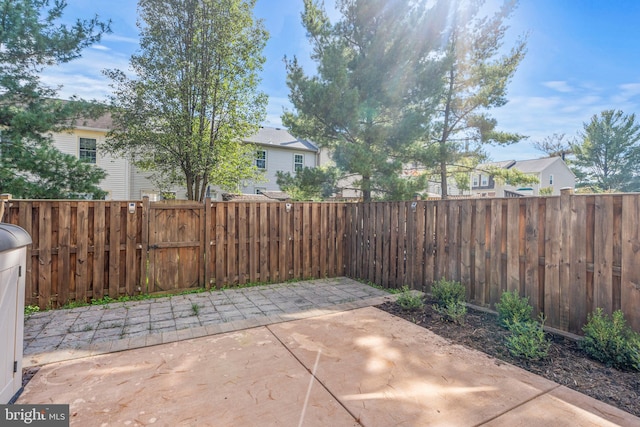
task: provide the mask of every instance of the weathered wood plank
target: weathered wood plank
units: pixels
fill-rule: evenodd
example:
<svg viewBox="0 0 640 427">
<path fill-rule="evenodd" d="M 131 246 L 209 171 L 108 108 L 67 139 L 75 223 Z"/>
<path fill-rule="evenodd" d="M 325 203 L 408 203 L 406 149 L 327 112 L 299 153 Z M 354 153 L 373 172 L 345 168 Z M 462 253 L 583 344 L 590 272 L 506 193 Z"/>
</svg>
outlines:
<svg viewBox="0 0 640 427">
<path fill-rule="evenodd" d="M 529 297 L 529 302 L 534 308 L 534 316 L 538 316 L 540 304 L 538 288 L 539 284 L 539 279 L 538 274 L 539 270 L 538 266 L 539 262 L 538 249 L 539 240 L 538 237 L 538 202 L 537 198 L 527 198 L 525 201 L 525 230 L 524 253 L 526 267 L 524 285 L 525 295 Z"/>
<path fill-rule="evenodd" d="M 52 287 L 51 275 L 52 261 L 51 251 L 52 245 L 51 239 L 52 229 L 51 204 L 46 202 L 38 202 L 38 207 L 39 219 L 38 244 L 39 253 L 38 260 L 39 265 L 38 288 L 39 307 L 45 308 L 52 303 L 51 287 Z"/>
<path fill-rule="evenodd" d="M 397 277 L 398 267 L 398 263 L 400 262 L 397 257 L 398 250 L 399 228 L 399 210 L 398 203 L 395 202 L 391 203 L 390 226 L 390 245 L 389 249 L 390 253 L 389 261 L 390 265 L 389 272 L 389 288 L 396 288 L 400 287 Z"/>
<path fill-rule="evenodd" d="M 561 201 L 559 197 L 546 199 L 546 213 L 544 234 L 545 248 L 545 290 L 544 295 L 545 315 L 547 319 L 546 324 L 551 327 L 560 328 L 561 301 L 560 280 L 561 244 Z"/>
<path fill-rule="evenodd" d="M 499 300 L 503 288 L 501 280 L 502 276 L 502 241 L 503 237 L 502 228 L 503 224 L 502 217 L 502 209 L 501 200 L 497 199 L 491 199 L 491 225 L 490 246 L 491 244 L 490 257 L 489 302 L 491 307 L 495 307 L 495 305 Z"/>
<path fill-rule="evenodd" d="M 572 230 L 571 232 L 572 219 L 571 202 L 572 194 L 572 190 L 562 190 L 560 200 L 560 219 L 561 223 L 559 273 L 560 294 L 559 309 L 559 329 L 568 331 L 570 319 L 570 315 L 571 295 L 569 289 L 571 278 L 570 270 L 572 251 Z"/>
<path fill-rule="evenodd" d="M 58 265 L 58 289 L 57 302 L 60 307 L 69 301 L 69 288 L 72 273 L 70 248 L 71 244 L 71 203 L 61 201 L 58 210 L 58 255 L 57 259 Z"/>
<path fill-rule="evenodd" d="M 476 226 L 474 243 L 475 249 L 475 282 L 472 294 L 472 301 L 476 301 L 480 305 L 488 305 L 488 293 L 486 289 L 487 284 L 486 279 L 487 274 L 486 270 L 487 232 L 488 226 L 487 221 L 486 202 L 483 200 L 478 200 L 476 207 Z"/>
<path fill-rule="evenodd" d="M 89 286 L 91 275 L 88 270 L 88 202 L 78 202 L 77 207 L 77 228 L 76 232 L 77 238 L 77 244 L 75 278 L 76 285 L 75 296 L 76 301 L 87 302 L 87 293 Z"/>
<path fill-rule="evenodd" d="M 638 225 L 640 222 L 640 198 L 636 195 L 624 195 L 622 198 L 622 266 L 621 289 L 621 310 L 626 316 L 629 326 L 637 331 L 640 331 L 640 315 L 638 315 L 640 308 L 640 267 L 640 228 Z"/>
<path fill-rule="evenodd" d="M 228 205 L 224 203 L 216 203 L 215 208 L 215 216 L 216 220 L 215 229 L 215 238 L 216 242 L 215 249 L 215 286 L 219 289 L 225 286 L 227 277 L 226 270 L 226 255 L 227 237 L 226 210 Z M 260 224 L 262 230 L 262 208 L 261 210 Z M 266 243 L 266 239 L 261 241 Z"/>
<path fill-rule="evenodd" d="M 447 278 L 448 253 L 447 252 L 447 239 L 448 205 L 446 201 L 438 201 L 436 205 L 436 234 L 435 232 L 436 244 L 435 275 L 434 280 L 436 281 Z"/>
<path fill-rule="evenodd" d="M 520 292 L 520 222 L 521 218 L 520 213 L 520 200 L 516 198 L 507 200 L 507 249 L 506 253 L 507 257 L 506 263 L 507 277 L 507 284 L 506 282 L 507 291 L 513 291 Z"/>
<path fill-rule="evenodd" d="M 126 271 L 125 275 L 126 285 L 126 291 L 127 295 L 134 295 L 136 292 L 136 287 L 138 282 L 136 273 L 137 257 L 138 218 L 138 214 L 141 213 L 136 202 L 136 207 L 133 213 L 129 212 L 127 215 L 126 230 L 126 239 L 125 243 L 126 247 L 125 251 L 126 261 Z"/>
<path fill-rule="evenodd" d="M 594 308 L 601 308 L 610 315 L 613 311 L 613 231 L 614 213 L 613 198 L 601 195 L 595 196 L 594 231 Z"/>
<path fill-rule="evenodd" d="M 431 286 L 434 280 L 435 270 L 436 256 L 435 252 L 436 248 L 435 236 L 436 230 L 436 203 L 428 201 L 424 204 L 425 226 L 425 243 L 424 266 L 424 272 L 425 292 L 431 292 Z"/>
<path fill-rule="evenodd" d="M 460 203 L 460 258 L 460 280 L 467 290 L 466 297 L 468 302 L 471 296 L 470 291 L 472 265 L 471 260 L 473 234 L 472 233 L 472 205 L 471 200 L 465 200 Z"/>
<path fill-rule="evenodd" d="M 586 231 L 572 233 L 572 246 L 570 254 L 570 282 L 568 291 L 570 296 L 570 311 L 569 332 L 578 334 L 582 332 L 582 326 L 586 323 L 587 317 L 586 273 Z M 573 196 L 571 199 L 571 220 L 570 229 L 577 231 L 586 226 L 586 208 L 585 197 Z"/>
</svg>

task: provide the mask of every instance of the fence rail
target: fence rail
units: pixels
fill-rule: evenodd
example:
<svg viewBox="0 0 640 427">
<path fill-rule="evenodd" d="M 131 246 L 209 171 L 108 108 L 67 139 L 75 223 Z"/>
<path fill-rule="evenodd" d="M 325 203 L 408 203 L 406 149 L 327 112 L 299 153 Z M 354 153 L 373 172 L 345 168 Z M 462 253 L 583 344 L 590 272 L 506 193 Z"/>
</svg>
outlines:
<svg viewBox="0 0 640 427">
<path fill-rule="evenodd" d="M 27 249 L 26 304 L 55 307 L 70 301 L 208 287 L 347 275 L 393 289 L 406 285 L 429 292 L 433 281 L 443 278 L 464 283 L 469 301 L 493 308 L 503 292 L 511 289 L 528 296 L 536 312 L 546 314 L 547 325 L 578 334 L 589 313 L 599 306 L 608 312 L 622 308 L 632 328 L 640 331 L 640 195 L 573 195 L 565 192 L 560 197 L 364 203 L 194 202 L 173 202 L 45 201 L 11 200 L 4 220 L 24 227 L 31 235 L 34 243 Z"/>
</svg>

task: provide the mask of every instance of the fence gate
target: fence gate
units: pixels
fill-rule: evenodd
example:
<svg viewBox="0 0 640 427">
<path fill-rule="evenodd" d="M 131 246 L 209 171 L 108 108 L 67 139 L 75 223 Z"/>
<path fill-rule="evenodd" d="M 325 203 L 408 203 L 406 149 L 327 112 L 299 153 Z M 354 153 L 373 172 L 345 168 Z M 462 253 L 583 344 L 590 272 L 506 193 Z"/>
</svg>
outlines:
<svg viewBox="0 0 640 427">
<path fill-rule="evenodd" d="M 196 288 L 204 285 L 205 264 L 204 259 L 205 248 L 204 244 L 205 216 L 204 205 L 196 202 L 156 202 L 150 203 L 148 213 L 148 279 L 146 292 L 150 293 L 182 289 Z"/>
</svg>

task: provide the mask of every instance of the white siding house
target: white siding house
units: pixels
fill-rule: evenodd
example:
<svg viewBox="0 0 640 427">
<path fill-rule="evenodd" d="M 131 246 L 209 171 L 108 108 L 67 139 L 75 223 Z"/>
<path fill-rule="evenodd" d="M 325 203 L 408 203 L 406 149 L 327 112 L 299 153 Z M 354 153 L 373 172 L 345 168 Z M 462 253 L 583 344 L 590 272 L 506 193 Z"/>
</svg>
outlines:
<svg viewBox="0 0 640 427">
<path fill-rule="evenodd" d="M 161 192 L 149 178 L 150 173 L 140 171 L 125 158 L 114 158 L 101 151 L 100 147 L 112 125 L 110 116 L 106 115 L 97 120 L 86 120 L 71 131 L 52 134 L 54 145 L 61 151 L 96 164 L 107 172 L 107 177 L 100 183 L 100 187 L 108 193 L 108 198 L 115 200 L 138 200 L 145 196 L 149 196 L 151 200 L 159 200 L 162 196 Z M 286 129 L 261 127 L 256 135 L 246 139 L 245 142 L 254 144 L 256 148 L 255 164 L 264 172 L 265 182 L 244 181 L 237 192 L 255 194 L 261 191 L 279 191 L 280 189 L 276 182 L 276 171 L 295 173 L 298 168 L 318 166 L 318 149 L 313 143 L 295 138 Z M 168 189 L 178 199 L 186 199 L 186 189 L 179 187 Z M 214 200 L 222 200 L 222 192 L 219 188 L 211 187 L 208 192 Z"/>
<path fill-rule="evenodd" d="M 255 162 L 256 167 L 264 173 L 265 182 L 245 181 L 239 191 L 245 194 L 256 194 L 263 191 L 280 191 L 276 181 L 276 173 L 280 171 L 295 174 L 296 170 L 306 167 L 314 168 L 319 166 L 319 148 L 308 141 L 296 138 L 286 130 L 279 128 L 261 127 L 257 133 L 244 141 L 254 144 L 256 149 Z"/>
<path fill-rule="evenodd" d="M 130 179 L 132 167 L 126 159 L 113 157 L 103 152 L 99 148 L 104 141 L 111 122 L 110 116 L 105 116 L 97 120 L 87 120 L 79 123 L 73 131 L 57 133 L 52 133 L 53 143 L 61 152 L 81 158 L 105 170 L 107 175 L 100 185 L 103 190 L 108 191 L 107 199 L 118 200 L 126 200 L 131 198 L 130 191 Z"/>
<path fill-rule="evenodd" d="M 511 195 L 518 196 L 540 196 L 542 188 L 554 195 L 559 195 L 562 188 L 575 188 L 575 176 L 560 156 L 547 158 L 518 161 L 513 160 L 479 165 L 471 175 L 471 181 L 472 195 L 479 197 L 503 197 Z M 528 184 L 521 186 L 513 186 L 497 182 L 485 171 L 488 166 L 509 169 L 516 169 L 526 174 L 532 175 L 538 178 L 539 182 L 534 184 Z"/>
</svg>

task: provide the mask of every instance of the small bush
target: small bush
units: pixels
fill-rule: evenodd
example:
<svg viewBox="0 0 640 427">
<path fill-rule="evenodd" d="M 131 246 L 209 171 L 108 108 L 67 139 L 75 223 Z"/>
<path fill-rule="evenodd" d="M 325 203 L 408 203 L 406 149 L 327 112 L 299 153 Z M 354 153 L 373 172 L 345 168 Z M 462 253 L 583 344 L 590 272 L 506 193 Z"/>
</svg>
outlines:
<svg viewBox="0 0 640 427">
<path fill-rule="evenodd" d="M 533 308 L 529 303 L 528 297 L 520 297 L 517 291 L 505 292 L 501 294 L 500 302 L 496 304 L 496 306 L 498 313 L 498 321 L 502 326 L 507 327 L 509 323 L 515 323 L 531 321 L 531 315 Z"/>
<path fill-rule="evenodd" d="M 436 303 L 433 305 L 433 309 L 445 319 L 458 324 L 463 324 L 467 309 L 465 302 L 465 289 L 463 285 L 458 282 L 442 279 L 432 284 L 432 296 Z"/>
<path fill-rule="evenodd" d="M 433 309 L 438 313 L 446 320 L 451 321 L 460 325 L 464 324 L 464 320 L 467 312 L 467 308 L 465 303 L 461 301 L 450 301 L 442 305 L 433 304 Z"/>
<path fill-rule="evenodd" d="M 531 320 L 518 322 L 507 322 L 507 327 L 511 333 L 506 339 L 506 345 L 511 355 L 515 357 L 531 360 L 539 360 L 547 357 L 550 345 L 550 341 L 546 339 L 543 327 L 544 320 L 542 317 L 541 322 Z"/>
<path fill-rule="evenodd" d="M 615 311 L 611 317 L 604 314 L 602 309 L 598 308 L 595 312 L 589 315 L 587 324 L 583 328 L 585 335 L 584 339 L 581 343 L 581 348 L 591 357 L 607 365 L 621 369 L 640 370 L 640 335 L 626 326 L 623 312 L 619 310 Z"/>
<path fill-rule="evenodd" d="M 40 310 L 39 306 L 35 305 L 26 305 L 24 308 L 24 313 L 25 317 L 28 317 L 35 313 L 39 312 Z"/>
<path fill-rule="evenodd" d="M 433 283 L 431 292 L 433 298 L 437 304 L 443 306 L 452 301 L 455 302 L 465 302 L 465 288 L 461 283 L 453 281 L 449 281 L 442 279 Z"/>
<path fill-rule="evenodd" d="M 422 296 L 414 294 L 409 290 L 408 286 L 404 285 L 400 294 L 397 298 L 396 302 L 402 309 L 407 310 L 420 310 L 424 308 L 424 304 Z"/>
</svg>

